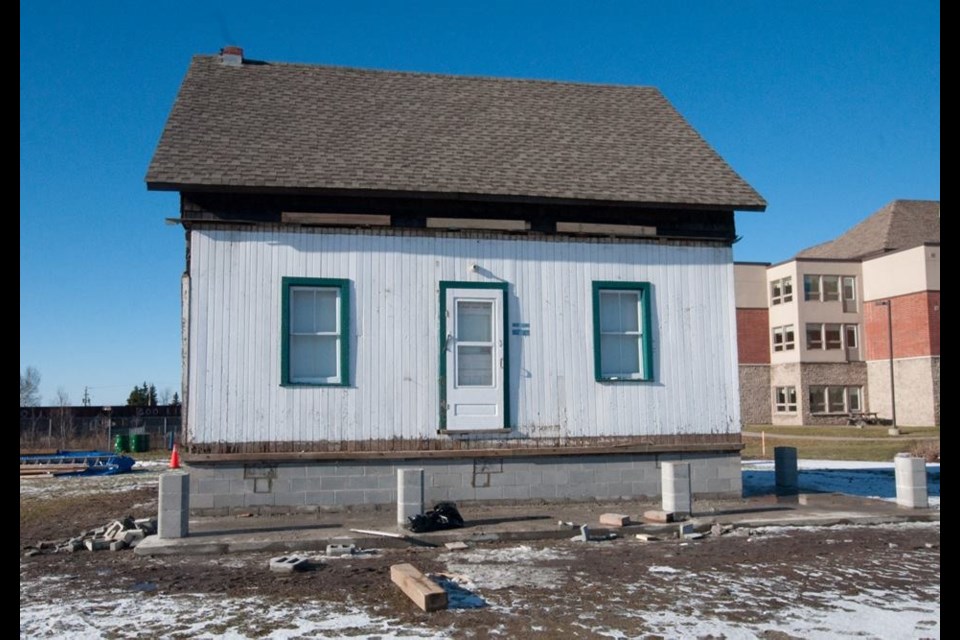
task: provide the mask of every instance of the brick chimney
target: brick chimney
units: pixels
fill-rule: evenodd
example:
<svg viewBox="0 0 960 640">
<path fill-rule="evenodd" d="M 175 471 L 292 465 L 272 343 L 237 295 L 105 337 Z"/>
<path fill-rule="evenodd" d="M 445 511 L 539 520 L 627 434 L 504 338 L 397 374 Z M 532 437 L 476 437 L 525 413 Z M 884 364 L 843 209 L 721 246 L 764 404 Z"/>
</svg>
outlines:
<svg viewBox="0 0 960 640">
<path fill-rule="evenodd" d="M 231 66 L 241 66 L 243 62 L 243 48 L 236 46 L 225 46 L 220 51 L 220 57 L 222 65 Z"/>
</svg>

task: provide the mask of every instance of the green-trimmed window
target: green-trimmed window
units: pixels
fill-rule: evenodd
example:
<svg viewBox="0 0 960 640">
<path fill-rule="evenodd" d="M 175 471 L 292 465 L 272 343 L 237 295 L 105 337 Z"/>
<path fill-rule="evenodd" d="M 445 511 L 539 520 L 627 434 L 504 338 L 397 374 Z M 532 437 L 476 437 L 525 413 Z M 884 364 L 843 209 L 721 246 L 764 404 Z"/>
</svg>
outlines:
<svg viewBox="0 0 960 640">
<path fill-rule="evenodd" d="M 322 385 L 344 386 L 349 384 L 349 353 L 349 281 L 340 279 L 300 278 L 284 277 L 282 281 L 282 310 L 281 381 L 283 385 Z"/>
<path fill-rule="evenodd" d="M 652 380 L 652 358 L 650 328 L 650 284 L 646 282 L 610 282 L 593 282 L 593 312 L 595 377 L 597 381 Z"/>
</svg>

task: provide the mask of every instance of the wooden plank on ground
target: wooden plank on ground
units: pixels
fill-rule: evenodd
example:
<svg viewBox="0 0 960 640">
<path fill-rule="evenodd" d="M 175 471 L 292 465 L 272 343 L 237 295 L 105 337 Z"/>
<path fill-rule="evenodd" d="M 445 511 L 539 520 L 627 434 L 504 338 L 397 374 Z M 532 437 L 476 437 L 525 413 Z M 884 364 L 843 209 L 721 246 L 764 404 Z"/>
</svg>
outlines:
<svg viewBox="0 0 960 640">
<path fill-rule="evenodd" d="M 448 604 L 447 595 L 443 589 L 410 564 L 404 563 L 391 566 L 391 579 L 418 607 L 427 612 L 446 609 Z"/>
</svg>

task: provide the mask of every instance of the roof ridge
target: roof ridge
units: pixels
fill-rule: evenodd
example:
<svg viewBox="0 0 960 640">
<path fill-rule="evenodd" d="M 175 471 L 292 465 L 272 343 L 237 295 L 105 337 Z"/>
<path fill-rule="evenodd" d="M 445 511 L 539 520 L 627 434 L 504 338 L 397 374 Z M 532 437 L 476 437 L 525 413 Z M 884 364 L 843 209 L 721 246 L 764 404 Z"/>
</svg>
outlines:
<svg viewBox="0 0 960 640">
<path fill-rule="evenodd" d="M 348 71 L 418 77 L 428 77 L 448 79 L 555 85 L 589 87 L 651 90 L 663 94 L 657 86 L 643 84 L 639 85 L 622 83 L 551 79 L 547 78 L 529 78 L 505 76 L 462 74 L 431 71 L 418 71 L 319 63 L 272 61 L 244 59 L 243 65 L 254 66 L 287 67 L 295 67 L 311 69 L 324 69 L 334 71 Z M 219 62 L 217 54 L 195 54 L 191 59 Z"/>
</svg>

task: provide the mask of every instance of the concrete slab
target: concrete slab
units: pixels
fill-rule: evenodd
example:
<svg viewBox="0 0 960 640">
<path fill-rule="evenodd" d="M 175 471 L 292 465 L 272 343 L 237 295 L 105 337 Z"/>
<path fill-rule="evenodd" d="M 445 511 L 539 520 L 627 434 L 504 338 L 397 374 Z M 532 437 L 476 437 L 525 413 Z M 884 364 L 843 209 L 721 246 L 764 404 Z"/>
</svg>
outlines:
<svg viewBox="0 0 960 640">
<path fill-rule="evenodd" d="M 457 504 L 467 523 L 465 528 L 390 538 L 354 533 L 350 529 L 396 531 L 395 514 L 390 510 L 348 509 L 294 515 L 194 517 L 190 520 L 190 537 L 174 539 L 161 539 L 149 535 L 133 549 L 139 555 L 200 555 L 242 552 L 324 552 L 328 544 L 355 545 L 359 548 L 442 546 L 447 542 L 464 541 L 472 544 L 495 541 L 568 540 L 577 530 L 557 523 L 597 522 L 603 513 L 641 513 L 659 506 L 656 502 L 623 502 L 548 503 L 528 502 L 505 505 Z M 797 526 L 819 526 L 839 524 L 869 524 L 914 521 L 940 521 L 939 509 L 904 509 L 891 502 L 834 494 L 817 494 L 815 499 L 780 502 L 773 496 L 727 501 L 697 501 L 696 532 L 704 533 L 717 523 L 734 528 L 784 525 Z M 639 533 L 676 536 L 677 524 L 629 524 L 617 530 L 629 536 Z M 606 536 L 612 529 L 590 527 L 590 538 Z"/>
</svg>

